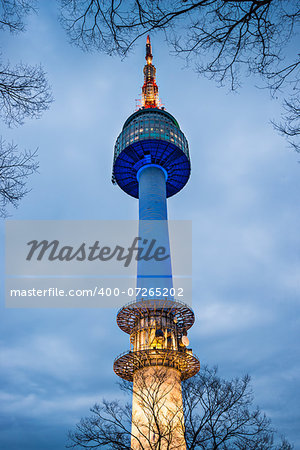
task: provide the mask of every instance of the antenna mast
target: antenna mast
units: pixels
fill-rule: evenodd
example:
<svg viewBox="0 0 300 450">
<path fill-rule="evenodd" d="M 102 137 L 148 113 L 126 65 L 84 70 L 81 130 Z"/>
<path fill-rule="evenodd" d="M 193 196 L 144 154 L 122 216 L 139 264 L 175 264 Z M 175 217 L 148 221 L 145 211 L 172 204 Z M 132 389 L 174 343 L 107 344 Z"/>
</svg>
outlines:
<svg viewBox="0 0 300 450">
<path fill-rule="evenodd" d="M 147 64 L 145 65 L 143 70 L 144 74 L 144 84 L 142 88 L 142 107 L 147 108 L 158 108 L 159 104 L 158 87 L 156 83 L 156 69 L 152 62 L 153 57 L 152 53 L 152 49 L 149 35 L 148 34 L 146 45 L 146 57 L 145 57 Z"/>
</svg>

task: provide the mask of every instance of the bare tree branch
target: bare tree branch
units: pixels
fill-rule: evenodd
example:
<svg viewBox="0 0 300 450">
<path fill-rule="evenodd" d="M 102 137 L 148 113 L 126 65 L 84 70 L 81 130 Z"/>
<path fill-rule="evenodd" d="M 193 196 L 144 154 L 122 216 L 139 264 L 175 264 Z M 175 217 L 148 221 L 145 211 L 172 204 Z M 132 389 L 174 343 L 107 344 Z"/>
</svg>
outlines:
<svg viewBox="0 0 300 450">
<path fill-rule="evenodd" d="M 38 118 L 41 116 L 42 112 L 49 108 L 52 99 L 49 87 L 46 80 L 44 72 L 40 66 L 31 66 L 20 64 L 12 69 L 8 63 L 5 66 L 0 63 L 0 116 L 9 126 L 13 124 L 23 124 L 25 117 Z"/>
<path fill-rule="evenodd" d="M 30 191 L 26 186 L 27 178 L 32 174 L 38 170 L 38 164 L 36 159 L 37 155 L 37 151 L 34 152 L 26 151 L 22 153 L 19 152 L 17 146 L 11 143 L 7 145 L 0 137 L 0 217 L 7 217 L 7 206 L 10 204 L 17 208 L 19 201 Z"/>
<path fill-rule="evenodd" d="M 23 124 L 25 118 L 39 118 L 42 112 L 49 108 L 52 99 L 49 87 L 44 72 L 40 66 L 30 66 L 23 63 L 13 67 L 8 63 L 4 64 L 0 59 L 0 118 L 9 126 Z M 18 207 L 19 202 L 30 190 L 25 186 L 29 176 L 37 171 L 38 165 L 36 160 L 37 152 L 26 151 L 20 152 L 17 146 L 13 144 L 7 144 L 0 135 L 0 217 L 6 217 L 8 204 Z M 8 31 L 13 33 L 25 31 L 25 17 L 30 13 L 35 12 L 36 0 L 0 0 L 0 32 Z"/>
<path fill-rule="evenodd" d="M 31 12 L 35 12 L 36 0 L 0 0 L 0 30 L 8 30 L 13 33 L 17 32 L 24 31 L 25 27 L 24 18 L 26 16 Z"/>
<path fill-rule="evenodd" d="M 283 437 L 279 445 L 273 443 L 274 431 L 270 424 L 270 420 L 257 408 L 253 408 L 253 396 L 249 376 L 239 379 L 227 381 L 218 377 L 217 368 L 211 369 L 206 367 L 197 375 L 182 383 L 184 410 L 184 423 L 180 423 L 185 435 L 187 449 L 222 450 L 291 450 L 294 448 Z M 104 400 L 101 405 L 95 405 L 91 410 L 92 416 L 81 420 L 75 431 L 69 433 L 69 439 L 68 448 L 84 448 L 91 449 L 105 447 L 119 450 L 132 448 L 130 443 L 132 438 L 137 438 L 132 431 L 141 425 L 138 418 L 131 418 L 131 407 L 118 401 L 108 402 Z M 177 415 L 177 411 L 170 411 L 167 423 L 162 414 L 164 399 L 169 396 L 171 385 L 165 390 L 166 373 L 158 369 L 153 381 L 155 385 L 150 387 L 148 378 L 141 373 L 139 381 L 135 386 L 140 403 L 148 419 L 148 428 L 138 429 L 146 445 L 140 439 L 139 444 L 141 449 L 177 449 L 177 444 L 172 438 L 176 429 L 174 419 Z M 127 382 L 123 382 L 122 390 L 132 395 L 132 386 Z"/>
<path fill-rule="evenodd" d="M 300 153 L 300 144 L 295 140 L 300 134 L 300 102 L 299 98 L 293 98 L 289 100 L 290 101 L 285 100 L 284 105 L 283 122 L 279 123 L 273 122 L 274 127 L 283 135 L 287 138 L 289 143 L 294 150 Z"/>
</svg>

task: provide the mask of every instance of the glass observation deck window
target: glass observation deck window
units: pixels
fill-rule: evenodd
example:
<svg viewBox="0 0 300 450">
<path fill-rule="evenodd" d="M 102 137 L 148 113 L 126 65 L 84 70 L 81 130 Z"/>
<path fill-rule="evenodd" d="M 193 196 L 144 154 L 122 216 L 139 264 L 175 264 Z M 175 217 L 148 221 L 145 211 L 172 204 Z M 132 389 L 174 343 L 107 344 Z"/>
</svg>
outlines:
<svg viewBox="0 0 300 450">
<path fill-rule="evenodd" d="M 166 116 L 160 113 L 150 112 L 145 116 L 138 116 L 131 121 L 123 130 L 120 134 L 115 145 L 114 160 L 116 159 L 123 149 L 130 145 L 131 143 L 149 139 L 161 139 L 172 143 L 179 147 L 189 159 L 189 153 L 187 140 L 179 128 Z"/>
</svg>

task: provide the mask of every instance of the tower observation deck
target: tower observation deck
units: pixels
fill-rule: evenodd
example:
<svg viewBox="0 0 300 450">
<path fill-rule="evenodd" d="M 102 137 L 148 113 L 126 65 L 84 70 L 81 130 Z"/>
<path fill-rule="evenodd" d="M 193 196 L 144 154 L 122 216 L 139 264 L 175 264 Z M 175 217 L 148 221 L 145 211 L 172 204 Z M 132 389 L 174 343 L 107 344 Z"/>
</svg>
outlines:
<svg viewBox="0 0 300 450">
<path fill-rule="evenodd" d="M 165 392 L 158 418 L 164 430 L 169 426 L 171 411 L 173 428 L 170 444 L 170 436 L 160 443 L 160 448 L 186 449 L 184 437 L 181 382 L 196 374 L 200 368 L 200 362 L 189 347 L 187 332 L 194 322 L 194 313 L 190 307 L 172 297 L 138 297 L 120 309 L 117 315 L 117 323 L 121 330 L 130 335 L 130 350 L 117 357 L 114 363 L 114 371 L 120 377 L 133 383 L 132 435 L 131 444 L 132 449 L 152 448 L 152 443 L 161 437 L 153 424 L 157 418 L 152 420 L 147 413 L 142 394 L 145 385 L 154 387 L 158 374 L 165 380 L 160 380 L 160 393 Z M 190 177 L 190 163 L 188 143 L 175 118 L 160 106 L 156 81 L 156 70 L 152 63 L 153 58 L 149 35 L 146 44 L 146 64 L 144 68 L 144 83 L 142 89 L 142 107 L 127 119 L 116 142 L 114 152 L 112 182 L 129 195 L 139 199 L 139 237 L 149 233 L 149 223 L 159 224 L 159 233 L 166 247 L 169 248 L 169 240 L 167 214 L 167 197 L 173 196 L 184 187 Z M 142 262 L 138 261 L 137 287 L 172 287 L 172 270 L 170 260 L 162 264 L 159 277 L 147 276 Z"/>
</svg>

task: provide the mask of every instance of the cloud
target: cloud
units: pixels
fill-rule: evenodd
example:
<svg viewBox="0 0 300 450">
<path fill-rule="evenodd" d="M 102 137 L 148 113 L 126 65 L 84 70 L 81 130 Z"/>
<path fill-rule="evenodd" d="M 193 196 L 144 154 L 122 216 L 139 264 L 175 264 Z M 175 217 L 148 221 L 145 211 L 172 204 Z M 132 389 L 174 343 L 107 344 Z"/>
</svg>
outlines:
<svg viewBox="0 0 300 450">
<path fill-rule="evenodd" d="M 37 335 L 13 347 L 1 348 L 0 353 L 1 365 L 3 369 L 10 370 L 29 370 L 42 373 L 57 377 L 66 377 L 79 368 L 82 362 L 76 348 L 68 342 L 67 338 L 61 338 L 50 335 Z"/>
<path fill-rule="evenodd" d="M 233 303 L 225 299 L 220 300 L 218 301 L 210 299 L 209 301 L 201 302 L 201 307 L 197 307 L 197 335 L 200 339 L 202 336 L 209 337 L 210 335 L 219 336 L 224 336 L 228 334 L 232 335 L 236 335 L 239 331 L 243 331 L 251 329 L 255 326 L 262 324 L 268 324 L 273 321 L 272 314 L 255 304 L 239 302 Z"/>
</svg>

